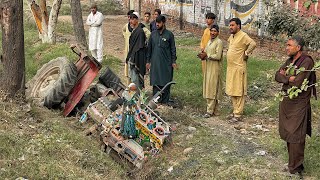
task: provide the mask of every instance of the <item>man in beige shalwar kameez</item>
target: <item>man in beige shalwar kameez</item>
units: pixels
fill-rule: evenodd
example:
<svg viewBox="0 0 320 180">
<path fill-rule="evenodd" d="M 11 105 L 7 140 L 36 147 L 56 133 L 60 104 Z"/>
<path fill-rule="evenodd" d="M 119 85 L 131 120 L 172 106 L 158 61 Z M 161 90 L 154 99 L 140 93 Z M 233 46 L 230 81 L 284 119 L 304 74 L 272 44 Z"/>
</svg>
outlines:
<svg viewBox="0 0 320 180">
<path fill-rule="evenodd" d="M 202 61 L 206 61 L 206 65 L 204 70 L 203 87 L 203 96 L 207 102 L 207 111 L 203 118 L 208 118 L 214 115 L 219 115 L 218 108 L 218 100 L 220 100 L 222 96 L 222 61 L 223 49 L 223 45 L 222 41 L 218 38 L 219 32 L 219 25 L 212 25 L 209 28 L 211 37 L 204 51 L 205 55 Z"/>
<path fill-rule="evenodd" d="M 245 101 L 245 97 L 247 94 L 247 63 L 248 55 L 252 53 L 256 46 L 255 41 L 249 37 L 246 33 L 241 30 L 241 20 L 238 18 L 231 18 L 229 26 L 231 35 L 228 40 L 229 45 L 227 53 L 227 62 L 226 85 L 226 94 L 230 96 L 232 101 L 233 107 L 233 113 L 230 122 L 236 122 L 240 120 L 243 113 L 244 105 Z"/>
</svg>

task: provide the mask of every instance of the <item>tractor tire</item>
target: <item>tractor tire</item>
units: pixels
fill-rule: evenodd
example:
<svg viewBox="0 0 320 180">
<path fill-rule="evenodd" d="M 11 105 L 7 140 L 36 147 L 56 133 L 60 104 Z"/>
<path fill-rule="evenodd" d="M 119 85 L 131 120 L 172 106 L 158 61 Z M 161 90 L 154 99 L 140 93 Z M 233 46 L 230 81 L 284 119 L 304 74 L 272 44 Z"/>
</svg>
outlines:
<svg viewBox="0 0 320 180">
<path fill-rule="evenodd" d="M 28 98 L 36 99 L 40 104 L 45 106 L 48 108 L 55 108 L 60 105 L 63 99 L 66 98 L 76 83 L 78 74 L 77 69 L 74 63 L 70 63 L 66 57 L 60 57 L 50 61 L 42 66 L 42 68 L 38 70 L 36 75 L 27 83 L 27 87 L 26 94 Z"/>
</svg>

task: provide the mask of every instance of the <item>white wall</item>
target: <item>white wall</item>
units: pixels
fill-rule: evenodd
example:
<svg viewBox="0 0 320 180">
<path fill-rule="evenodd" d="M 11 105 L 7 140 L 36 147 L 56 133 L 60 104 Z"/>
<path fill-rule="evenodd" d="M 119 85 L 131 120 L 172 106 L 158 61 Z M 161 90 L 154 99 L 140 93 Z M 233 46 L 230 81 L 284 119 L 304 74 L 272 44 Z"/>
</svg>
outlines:
<svg viewBox="0 0 320 180">
<path fill-rule="evenodd" d="M 238 17 L 242 20 L 243 28 L 252 30 L 252 23 L 260 17 L 264 13 L 264 9 L 262 0 L 182 0 L 183 7 L 181 8 L 179 1 L 175 0 L 159 0 L 159 6 L 163 13 L 168 14 L 172 14 L 172 12 L 179 13 L 182 8 L 183 13 L 183 17 L 187 22 L 194 23 L 202 25 L 205 25 L 205 14 L 208 12 L 214 12 L 217 16 L 217 21 L 219 25 L 227 26 L 230 19 L 234 17 Z"/>
</svg>

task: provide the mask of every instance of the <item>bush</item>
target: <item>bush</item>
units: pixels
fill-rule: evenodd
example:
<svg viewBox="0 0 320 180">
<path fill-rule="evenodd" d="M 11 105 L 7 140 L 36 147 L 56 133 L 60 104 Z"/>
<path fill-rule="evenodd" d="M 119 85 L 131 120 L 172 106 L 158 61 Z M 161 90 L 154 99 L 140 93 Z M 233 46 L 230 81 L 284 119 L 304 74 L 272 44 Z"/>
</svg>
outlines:
<svg viewBox="0 0 320 180">
<path fill-rule="evenodd" d="M 298 29 L 294 34 L 295 35 L 301 35 L 309 46 L 311 48 L 315 50 L 320 49 L 320 21 L 318 17 L 312 17 L 307 20 L 306 18 L 301 19 L 309 23 L 307 23 L 304 24 L 303 28 Z"/>
<path fill-rule="evenodd" d="M 303 37 L 307 45 L 308 46 L 313 49 L 320 49 L 320 25 L 318 17 L 309 16 L 305 16 L 297 11 L 292 9 L 290 6 L 284 5 L 279 6 L 271 5 L 271 9 L 268 15 L 263 19 L 258 20 L 256 24 L 259 28 L 263 28 L 272 36 L 278 38 L 289 37 L 293 35 L 299 35 Z"/>
<path fill-rule="evenodd" d="M 281 6 L 279 7 L 275 7 L 271 12 L 269 15 L 268 19 L 269 22 L 267 30 L 271 35 L 275 35 L 284 34 L 290 36 L 299 29 L 302 28 L 303 23 L 301 23 L 301 18 L 296 10 L 292 10 L 292 8 L 288 6 Z"/>
</svg>

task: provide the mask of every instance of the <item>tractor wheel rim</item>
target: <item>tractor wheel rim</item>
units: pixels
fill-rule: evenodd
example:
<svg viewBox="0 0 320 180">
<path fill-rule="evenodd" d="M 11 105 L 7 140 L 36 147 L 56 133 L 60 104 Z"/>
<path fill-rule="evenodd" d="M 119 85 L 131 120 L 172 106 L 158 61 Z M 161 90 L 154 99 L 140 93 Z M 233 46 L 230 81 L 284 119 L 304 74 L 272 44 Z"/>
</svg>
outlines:
<svg viewBox="0 0 320 180">
<path fill-rule="evenodd" d="M 33 90 L 33 97 L 44 98 L 48 92 L 48 90 L 49 90 L 53 87 L 54 83 L 58 80 L 60 73 L 60 69 L 59 67 L 55 67 L 51 69 L 44 74 L 43 78 L 40 78 L 35 86 Z"/>
</svg>

